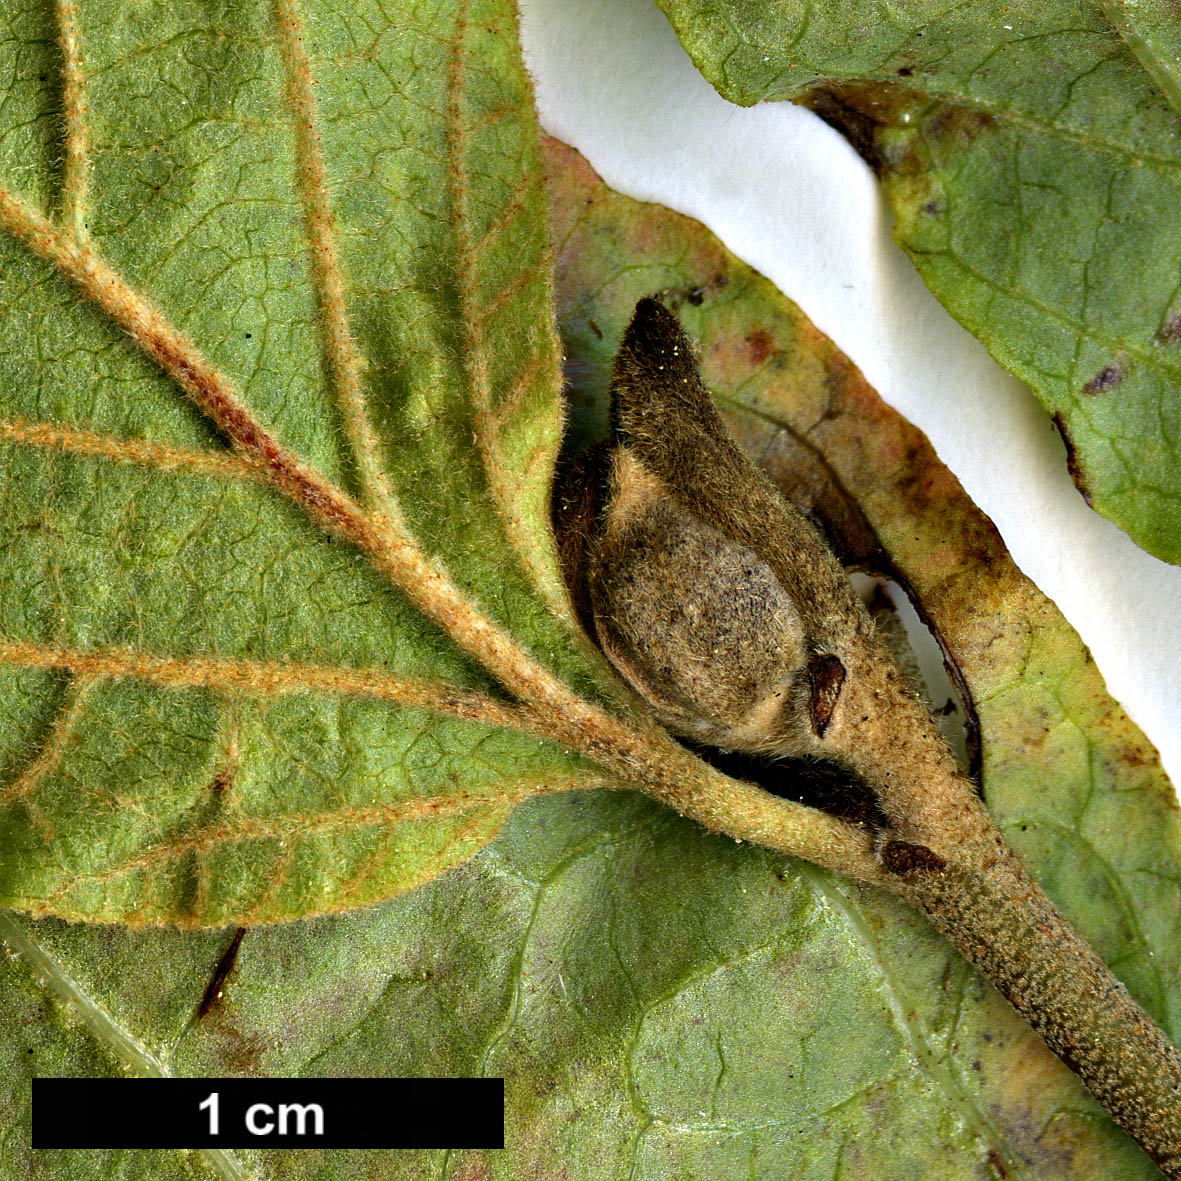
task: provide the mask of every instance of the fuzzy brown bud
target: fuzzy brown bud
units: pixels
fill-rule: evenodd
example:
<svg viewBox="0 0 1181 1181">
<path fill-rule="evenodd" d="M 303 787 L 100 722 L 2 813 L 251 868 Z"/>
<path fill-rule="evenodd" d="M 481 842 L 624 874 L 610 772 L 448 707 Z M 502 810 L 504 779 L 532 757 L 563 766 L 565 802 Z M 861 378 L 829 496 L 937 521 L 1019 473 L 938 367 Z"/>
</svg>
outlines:
<svg viewBox="0 0 1181 1181">
<path fill-rule="evenodd" d="M 909 691 L 836 557 L 811 522 L 784 498 L 731 439 L 701 379 L 694 352 L 675 316 L 653 299 L 641 300 L 620 344 L 612 381 L 611 440 L 573 470 L 579 486 L 560 491 L 557 517 L 564 565 L 583 622 L 620 674 L 667 728 L 696 742 L 730 751 L 825 760 L 843 767 L 879 795 L 888 795 L 901 770 L 925 761 L 948 772 L 955 764 L 918 699 Z"/>
<path fill-rule="evenodd" d="M 623 446 L 614 455 L 611 476 L 611 498 L 590 571 L 590 597 L 598 638 L 609 659 L 671 729 L 702 742 L 733 749 L 759 749 L 773 731 L 807 658 L 800 615 L 768 564 L 755 552 L 693 515 Z"/>
</svg>

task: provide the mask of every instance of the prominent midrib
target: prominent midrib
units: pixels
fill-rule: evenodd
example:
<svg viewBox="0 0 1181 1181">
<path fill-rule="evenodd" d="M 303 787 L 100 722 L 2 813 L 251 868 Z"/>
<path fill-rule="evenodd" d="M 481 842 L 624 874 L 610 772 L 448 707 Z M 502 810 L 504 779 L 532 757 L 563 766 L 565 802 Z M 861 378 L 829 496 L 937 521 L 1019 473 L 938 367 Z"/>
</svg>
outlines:
<svg viewBox="0 0 1181 1181">
<path fill-rule="evenodd" d="M 882 875 L 867 834 L 825 814 L 767 794 L 749 784 L 725 778 L 679 747 L 655 723 L 625 709 L 615 714 L 577 693 L 489 616 L 453 581 L 441 562 L 424 551 L 394 503 L 369 509 L 283 447 L 254 415 L 231 381 L 143 293 L 130 285 L 87 240 L 76 236 L 0 186 L 0 227 L 53 267 L 165 372 L 232 444 L 280 492 L 322 528 L 355 544 L 375 568 L 454 644 L 479 663 L 519 700 L 522 708 L 545 720 L 562 744 L 705 827 L 877 881 Z M 288 45 L 288 58 L 297 65 L 299 49 Z M 294 17 L 289 2 L 278 12 Z M 454 35 L 466 35 L 463 21 Z"/>
<path fill-rule="evenodd" d="M 401 516 L 368 513 L 347 494 L 284 449 L 250 413 L 227 378 L 139 292 L 133 288 L 86 243 L 79 244 L 7 190 L 0 188 L 0 226 L 70 279 L 95 306 L 111 318 L 180 387 L 241 453 L 253 458 L 276 489 L 300 507 L 323 528 L 356 544 L 378 570 L 454 643 L 481 664 L 528 708 L 549 721 L 564 744 L 714 831 L 721 831 L 875 880 L 882 875 L 865 834 L 821 812 L 769 796 L 750 785 L 726 779 L 682 750 L 654 724 L 635 716 L 625 720 L 580 697 L 473 604 L 407 530 Z"/>
</svg>

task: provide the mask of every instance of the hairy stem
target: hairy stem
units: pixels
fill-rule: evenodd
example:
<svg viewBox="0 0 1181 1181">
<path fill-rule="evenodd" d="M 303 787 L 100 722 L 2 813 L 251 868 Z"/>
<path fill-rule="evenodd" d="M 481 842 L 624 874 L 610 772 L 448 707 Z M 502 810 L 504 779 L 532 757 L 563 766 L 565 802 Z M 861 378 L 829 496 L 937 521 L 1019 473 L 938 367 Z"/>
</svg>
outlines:
<svg viewBox="0 0 1181 1181">
<path fill-rule="evenodd" d="M 906 852 L 913 846 L 885 852 L 888 865 L 893 857 L 902 896 L 918 908 L 1003 994 L 1045 1042 L 1066 1063 L 1169 1178 L 1181 1179 L 1181 1053 L 1044 893 L 1015 854 L 1001 840 L 989 841 L 987 858 L 943 863 Z"/>
</svg>

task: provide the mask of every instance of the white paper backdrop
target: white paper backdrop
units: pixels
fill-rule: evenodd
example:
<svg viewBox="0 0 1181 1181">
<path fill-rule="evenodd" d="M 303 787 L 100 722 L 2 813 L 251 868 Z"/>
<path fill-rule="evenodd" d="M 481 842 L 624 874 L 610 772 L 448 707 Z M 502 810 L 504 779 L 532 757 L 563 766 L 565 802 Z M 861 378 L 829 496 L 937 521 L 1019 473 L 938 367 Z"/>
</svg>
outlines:
<svg viewBox="0 0 1181 1181">
<path fill-rule="evenodd" d="M 581 151 L 609 185 L 630 196 L 662 203 L 705 222 L 739 256 L 774 281 L 849 355 L 886 400 L 922 429 L 977 504 L 993 519 L 1018 564 L 1061 609 L 1089 646 L 1112 692 L 1158 747 L 1175 785 L 1181 783 L 1181 570 L 1140 551 L 1119 529 L 1087 508 L 1066 473 L 1063 444 L 1030 391 L 994 364 L 980 344 L 945 313 L 890 237 L 890 216 L 869 171 L 840 137 L 808 112 L 783 102 L 742 109 L 723 101 L 696 71 L 652 0 L 522 0 L 523 39 L 544 128 Z"/>
</svg>

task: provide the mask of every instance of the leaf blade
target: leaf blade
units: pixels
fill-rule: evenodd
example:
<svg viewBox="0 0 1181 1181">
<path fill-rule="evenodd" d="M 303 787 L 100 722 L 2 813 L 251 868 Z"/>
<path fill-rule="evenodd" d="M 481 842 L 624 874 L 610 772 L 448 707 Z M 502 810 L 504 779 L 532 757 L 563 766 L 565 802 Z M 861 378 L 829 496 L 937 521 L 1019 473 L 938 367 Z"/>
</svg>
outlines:
<svg viewBox="0 0 1181 1181">
<path fill-rule="evenodd" d="M 1065 911 L 1086 932 L 1151 1012 L 1175 1035 L 1181 963 L 1178 957 L 1177 889 L 1181 878 L 1181 831 L 1172 789 L 1151 746 L 1112 701 L 1079 638 L 1011 562 L 992 524 L 970 504 L 921 434 L 884 406 L 852 365 L 770 283 L 736 260 L 699 224 L 655 205 L 644 205 L 609 191 L 575 152 L 551 141 L 550 166 L 557 192 L 555 238 L 563 243 L 558 286 L 564 334 L 574 373 L 589 375 L 575 395 L 585 431 L 600 429 L 606 364 L 639 296 L 659 291 L 689 327 L 699 349 L 702 372 L 738 440 L 782 486 L 800 486 L 800 452 L 818 456 L 831 484 L 854 500 L 896 579 L 910 588 L 964 677 L 982 731 L 984 795 L 1013 844 L 1026 856 Z M 1003 1051 L 975 1034 L 974 1052 L 988 1060 L 988 1077 L 971 1086 L 982 1113 L 976 1125 L 1000 1131 L 1002 1159 L 1051 1177 L 1061 1168 L 1136 1169 L 1115 1133 L 1092 1140 L 1063 1115 L 1060 1132 L 1053 1129 L 1054 1104 L 1075 1112 L 1075 1079 L 1038 1052 L 1032 1079 L 1018 1065 L 1032 1038 L 1014 1024 L 1000 1039 Z M 883 945 L 882 958 L 903 964 L 922 940 L 901 912 L 884 926 L 875 918 L 867 922 Z M 925 1010 L 949 961 L 942 960 L 925 988 L 912 984 L 919 1007 Z M 868 891 L 857 889 L 849 914 L 878 913 Z M 926 1009 L 929 1027 L 946 1031 L 951 1010 Z M 1070 1166 L 1053 1145 L 1060 1133 L 1078 1156 Z M 939 1051 L 954 1055 L 948 1034 Z M 1042 1140 L 1021 1129 L 1042 1127 Z"/>
<path fill-rule="evenodd" d="M 180 1073 L 211 1076 L 238 1071 L 276 1075 L 506 1073 L 510 1138 L 506 1154 L 271 1153 L 256 1162 L 268 1177 L 522 1177 L 564 1160 L 579 1177 L 722 1175 L 745 1171 L 776 1177 L 927 1175 L 972 1178 L 992 1160 L 1017 1177 L 1151 1176 L 1152 1166 L 1097 1110 L 1028 1029 L 926 926 L 894 901 L 757 849 L 716 838 L 633 793 L 571 793 L 518 808 L 497 841 L 449 875 L 364 913 L 247 930 L 217 1006 L 192 1019 L 231 936 L 197 932 L 114 932 L 18 920 L 139 1036 L 163 1047 Z M 859 498 L 879 529 L 904 507 L 891 542 L 930 597 L 943 587 L 930 554 L 901 544 L 916 531 L 990 545 L 988 529 L 890 411 L 878 405 L 850 365 L 779 297 L 692 222 L 607 194 L 584 166 L 568 155 L 564 209 L 571 252 L 600 303 L 572 298 L 565 317 L 576 356 L 611 352 L 610 336 L 630 315 L 636 287 L 684 296 L 714 384 L 731 392 L 731 419 L 771 462 L 779 453 L 750 423 L 799 413 L 798 431 L 832 429 L 830 462 L 845 457 L 844 481 L 860 470 Z M 1159 776 L 1146 743 L 1100 696 L 1086 727 L 1100 726 L 1103 758 L 1114 758 L 1148 829 L 1158 824 Z M 1024 659 L 1029 631 L 996 634 L 990 607 L 964 620 L 954 642 L 1002 692 Z M 1019 748 L 1039 719 L 1011 732 L 997 725 L 1013 702 L 982 691 L 997 713 L 989 720 L 990 776 L 1024 799 L 1033 752 Z M 5 1004 L 8 1035 L 19 1048 L 70 1037 L 56 1022 L 21 1027 L 18 1006 Z M 1050 687 L 1059 693 L 1077 679 L 1084 700 L 1095 684 L 1066 648 Z M 1061 873 L 1068 903 L 1080 880 L 1069 861 L 1033 843 L 1030 861 Z M 1175 895 L 1143 900 L 1165 923 L 1149 947 L 1168 956 Z M 973 605 L 953 579 L 939 607 L 946 622 Z M 0 985 L 36 992 L 23 964 L 0 962 Z M 1128 959 L 1120 969 L 1152 1009 L 1152 983 Z M 795 357 L 800 402 L 779 399 L 788 358 Z M 1113 909 L 1110 894 L 1097 900 L 1088 917 L 1100 934 Z M 638 251 L 620 265 L 619 233 Z M 1071 765 L 1070 784 L 1082 784 L 1087 768 Z M 859 423 L 865 451 L 849 455 Z"/>
<path fill-rule="evenodd" d="M 504 725 L 535 731 L 534 720 L 504 705 L 486 672 L 457 650 L 436 625 L 467 635 L 466 647 L 555 688 L 560 680 L 512 646 L 534 649 L 586 690 L 598 685 L 567 619 L 548 527 L 547 492 L 561 421 L 543 219 L 522 217 L 516 252 L 469 282 L 482 300 L 511 264 L 524 279 L 506 327 L 534 343 L 534 358 L 507 355 L 488 389 L 524 391 L 502 416 L 503 445 L 535 459 L 507 509 L 462 444 L 473 420 L 473 383 L 462 362 L 464 257 L 438 226 L 451 224 L 446 79 L 471 25 L 478 31 L 484 85 L 458 104 L 474 130 L 463 148 L 483 171 L 478 213 L 487 219 L 515 194 L 526 212 L 542 209 L 531 99 L 507 8 L 458 3 L 442 38 L 424 8 L 381 19 L 368 50 L 356 37 L 372 13 L 341 27 L 329 7 L 287 5 L 213 21 L 212 13 L 122 13 L 112 22 L 88 6 L 62 9 L 70 163 L 63 177 L 47 170 L 42 189 L 72 188 L 80 238 L 9 192 L 4 199 L 7 302 L 22 311 L 5 319 L 4 473 L 10 540 L 3 573 L 6 655 L 39 653 L 7 682 L 25 710 L 11 727 L 5 901 L 37 911 L 144 923 L 262 921 L 365 903 L 407 887 L 480 848 L 524 794 L 596 775 L 564 746 L 507 736 Z M 96 687 L 111 716 L 85 711 L 54 738 L 63 675 Z M 345 686 L 385 672 L 422 682 L 418 702 L 359 700 Z M 434 319 L 398 320 L 408 301 L 386 300 L 401 273 L 411 276 L 410 301 L 433 305 Z M 431 719 L 415 708 L 465 700 L 486 703 L 465 718 Z M 389 483 L 399 497 L 365 509 L 350 493 Z M 400 370 L 381 351 L 392 339 L 408 347 Z M 424 745 L 438 754 L 416 770 L 401 764 Z M 135 738 L 94 748 L 91 729 Z M 116 324 L 165 369 L 163 374 L 127 345 Z M 174 738 L 174 747 L 144 729 L 148 717 Z M 294 824 L 292 846 L 281 848 L 282 816 Z M 369 561 L 322 530 L 358 541 Z M 409 73 L 420 94 L 389 85 Z M 186 95 L 182 105 L 158 101 L 168 90 Z M 246 752 L 231 775 L 229 746 Z M 92 300 L 80 305 L 62 273 Z M 500 631 L 471 603 L 500 616 Z M 101 357 L 95 377 L 79 359 Z M 424 555 L 406 521 L 434 551 Z"/>
<path fill-rule="evenodd" d="M 696 64 L 724 96 L 741 103 L 789 98 L 809 106 L 840 130 L 877 171 L 895 213 L 895 235 L 937 297 L 1006 367 L 1031 386 L 1065 437 L 1070 474 L 1091 505 L 1128 531 L 1143 549 L 1176 563 L 1181 529 L 1176 422 L 1181 360 L 1175 345 L 1177 247 L 1178 115 L 1097 7 L 1045 6 L 1013 16 L 972 8 L 949 13 L 922 6 L 880 21 L 861 8 L 809 17 L 801 6 L 763 6 L 731 11 L 708 0 L 671 0 L 662 5 Z"/>
</svg>

